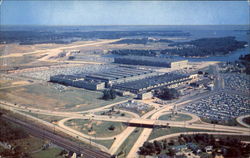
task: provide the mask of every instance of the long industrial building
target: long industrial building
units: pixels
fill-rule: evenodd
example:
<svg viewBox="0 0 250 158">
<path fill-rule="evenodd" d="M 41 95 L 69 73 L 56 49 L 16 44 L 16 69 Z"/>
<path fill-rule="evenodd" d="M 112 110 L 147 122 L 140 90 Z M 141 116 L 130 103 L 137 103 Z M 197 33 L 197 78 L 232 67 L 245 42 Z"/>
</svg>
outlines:
<svg viewBox="0 0 250 158">
<path fill-rule="evenodd" d="M 127 91 L 129 91 L 133 93 L 139 93 L 143 91 L 147 91 L 164 86 L 170 87 L 174 87 L 185 82 L 187 82 L 191 80 L 192 79 L 188 76 L 190 75 L 172 74 L 167 73 L 162 75 L 157 76 L 149 77 L 142 79 L 134 81 L 118 84 L 114 85 L 113 88 L 116 89 Z"/>
<path fill-rule="evenodd" d="M 89 74 L 62 75 L 58 75 L 50 77 L 50 81 L 53 82 L 75 87 L 88 89 L 93 90 L 101 90 L 105 88 L 113 88 L 121 91 L 135 93 L 133 94 L 138 94 L 146 92 L 160 87 L 165 86 L 172 88 L 177 86 L 183 83 L 188 82 L 193 78 L 188 75 L 177 74 L 171 73 L 160 74 L 154 71 L 144 69 L 140 68 L 125 66 L 119 66 L 114 68 L 95 73 Z"/>
<path fill-rule="evenodd" d="M 97 80 L 89 80 L 85 79 L 82 75 L 55 75 L 56 76 L 52 76 L 50 79 L 51 82 L 57 83 L 65 85 L 70 86 L 81 88 L 83 88 L 91 90 L 101 90 L 105 88 L 105 83 Z"/>
<path fill-rule="evenodd" d="M 137 68 L 133 67 L 120 66 L 112 69 L 110 69 L 106 71 L 90 74 L 85 76 L 86 79 L 92 80 L 96 80 L 101 81 L 106 83 L 106 87 L 110 87 L 115 84 L 123 83 L 131 81 L 136 80 L 142 79 L 147 77 L 156 76 L 158 75 L 158 73 L 154 71 Z"/>
<path fill-rule="evenodd" d="M 133 65 L 137 65 L 154 66 L 160 67 L 175 68 L 183 68 L 187 67 L 188 61 L 189 60 L 181 60 L 166 58 L 153 57 L 139 56 L 125 56 L 121 57 L 115 57 L 114 59 L 114 63 L 124 64 Z"/>
<path fill-rule="evenodd" d="M 157 72 L 133 67 L 124 66 L 120 66 L 107 70 L 90 74 L 85 74 L 65 75 L 60 75 L 52 76 L 49 81 L 62 84 L 69 86 L 72 86 L 80 88 L 84 88 L 92 90 L 100 90 L 105 88 L 106 87 L 111 87 L 116 84 L 123 83 L 136 80 L 143 79 L 148 77 L 157 76 L 158 74 Z"/>
</svg>

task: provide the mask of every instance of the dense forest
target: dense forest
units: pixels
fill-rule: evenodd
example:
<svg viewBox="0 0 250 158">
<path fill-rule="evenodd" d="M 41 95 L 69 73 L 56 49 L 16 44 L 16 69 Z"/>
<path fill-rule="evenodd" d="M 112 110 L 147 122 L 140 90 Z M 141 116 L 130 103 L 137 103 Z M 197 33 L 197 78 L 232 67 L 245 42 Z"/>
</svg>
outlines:
<svg viewBox="0 0 250 158">
<path fill-rule="evenodd" d="M 237 41 L 234 37 L 228 36 L 230 37 L 212 38 L 203 38 L 186 42 L 178 42 L 170 44 L 169 46 L 176 46 L 177 48 L 170 49 L 166 49 L 162 51 L 161 50 L 161 54 L 180 55 L 180 56 L 193 57 L 200 57 L 209 56 L 220 55 L 224 55 L 241 48 L 244 48 L 247 43 L 248 42 L 242 41 Z"/>
<path fill-rule="evenodd" d="M 213 56 L 224 55 L 241 48 L 244 48 L 247 43 L 248 42 L 242 41 L 238 41 L 233 37 L 229 36 L 231 37 L 211 38 L 203 38 L 186 42 L 173 42 L 168 45 L 174 47 L 172 48 L 161 50 L 133 50 L 129 49 L 115 50 L 109 52 L 113 54 L 124 55 L 131 55 L 152 56 L 156 56 L 160 54 L 175 55 L 177 55 L 187 57 L 198 57 Z"/>
</svg>

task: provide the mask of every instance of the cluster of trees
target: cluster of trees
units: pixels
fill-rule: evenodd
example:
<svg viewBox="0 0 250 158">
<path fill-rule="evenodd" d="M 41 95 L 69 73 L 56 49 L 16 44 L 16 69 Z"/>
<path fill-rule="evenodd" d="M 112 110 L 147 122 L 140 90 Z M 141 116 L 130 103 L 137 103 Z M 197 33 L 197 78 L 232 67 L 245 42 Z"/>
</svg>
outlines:
<svg viewBox="0 0 250 158">
<path fill-rule="evenodd" d="M 20 128 L 13 126 L 4 120 L 0 118 L 0 141 L 4 142 L 8 142 L 12 140 L 14 140 L 26 138 L 28 137 L 28 135 L 25 131 Z"/>
<path fill-rule="evenodd" d="M 250 125 L 250 117 L 246 117 L 248 118 L 244 118 L 243 121 L 249 125 Z"/>
<path fill-rule="evenodd" d="M 20 146 L 18 146 L 13 149 L 4 149 L 4 150 L 0 152 L 0 156 L 7 158 L 32 158 L 32 156 L 28 153 L 24 153 L 23 150 Z"/>
<path fill-rule="evenodd" d="M 172 88 L 168 89 L 170 88 L 164 88 L 156 90 L 154 95 L 161 99 L 166 100 L 170 100 L 179 98 L 180 94 L 176 89 Z"/>
<path fill-rule="evenodd" d="M 14 126 L 11 124 L 0 118 L 0 142 L 5 142 L 9 143 L 12 141 L 26 138 L 29 136 L 25 131 L 18 127 Z M 25 158 L 29 158 L 32 157 L 28 154 L 23 152 L 23 150 L 21 146 L 13 146 L 12 149 L 5 149 L 0 152 L 0 155 L 4 157 L 12 157 Z"/>
<path fill-rule="evenodd" d="M 75 56 L 70 56 L 69 55 L 68 60 L 74 60 L 75 58 Z"/>
<path fill-rule="evenodd" d="M 182 144 L 190 143 L 194 143 L 199 145 L 199 148 L 201 148 L 203 152 L 206 146 L 213 146 L 214 149 L 223 149 L 224 152 L 222 153 L 224 157 L 246 157 L 250 156 L 250 144 L 246 144 L 242 143 L 240 139 L 229 137 L 230 136 L 224 137 L 219 137 L 217 138 L 212 135 L 204 134 L 196 134 L 192 135 L 181 135 L 178 137 L 178 141 L 181 142 L 182 142 Z M 215 154 L 216 150 L 213 150 L 213 154 Z"/>
<path fill-rule="evenodd" d="M 148 38 L 142 38 L 138 39 L 125 39 L 112 43 L 115 44 L 144 44 L 144 45 L 148 43 L 156 43 L 160 42 L 165 43 L 172 43 L 173 41 L 167 39 L 163 39 L 155 40 Z"/>
<path fill-rule="evenodd" d="M 248 144 L 242 143 L 240 139 L 234 138 L 227 136 L 228 137 L 220 136 L 216 136 L 205 134 L 200 134 L 186 135 L 182 134 L 175 140 L 170 140 L 154 141 L 153 143 L 149 142 L 145 142 L 142 147 L 139 148 L 139 154 L 144 155 L 158 155 L 164 152 L 165 152 L 165 154 L 169 156 L 173 156 L 177 153 L 176 152 L 173 147 L 177 145 L 186 145 L 188 149 L 189 147 L 195 154 L 199 149 L 201 152 L 205 152 L 205 147 L 209 146 L 213 146 L 212 155 L 216 155 L 219 148 L 222 152 L 222 155 L 227 158 L 238 157 L 242 157 L 242 158 L 250 156 L 250 144 Z"/>
<path fill-rule="evenodd" d="M 201 119 L 205 122 L 213 124 L 225 125 L 230 126 L 236 126 L 238 124 L 236 120 L 236 119 L 231 118 L 231 119 L 224 120 L 220 118 L 219 120 L 204 118 L 206 117 L 201 117 Z"/>
<path fill-rule="evenodd" d="M 113 125 L 111 125 L 107 128 L 112 131 L 115 130 L 115 126 Z"/>
<path fill-rule="evenodd" d="M 110 89 L 108 90 L 104 90 L 103 93 L 102 99 L 106 100 L 115 99 L 116 97 L 116 91 L 114 89 Z"/>
<path fill-rule="evenodd" d="M 244 60 L 250 62 L 250 54 L 245 54 L 247 55 L 242 55 L 238 58 L 241 60 Z"/>
<path fill-rule="evenodd" d="M 203 38 L 186 42 L 173 43 L 169 45 L 172 46 L 178 46 L 178 48 L 170 49 L 166 49 L 162 51 L 161 50 L 161 54 L 167 54 L 184 56 L 189 57 L 199 56 L 200 57 L 204 56 L 219 55 L 224 55 L 241 48 L 244 48 L 247 43 L 248 42 L 242 41 L 237 41 L 234 37 L 228 36 L 230 37 L 210 38 Z"/>
<path fill-rule="evenodd" d="M 239 59 L 240 59 L 241 63 L 246 67 L 246 71 L 245 69 L 246 73 L 246 74 L 250 74 L 250 54 L 247 54 L 243 56 L 242 54 Z"/>
<path fill-rule="evenodd" d="M 179 55 L 179 56 L 190 57 L 200 57 L 211 56 L 224 55 L 241 48 L 244 48 L 247 43 L 248 42 L 242 41 L 237 41 L 234 37 L 228 36 L 230 37 L 212 38 L 203 38 L 186 42 L 174 42 L 167 41 L 165 42 L 172 43 L 168 45 L 175 46 L 178 48 L 173 48 L 161 50 L 162 51 L 154 50 L 132 50 L 128 49 L 116 50 L 111 51 L 110 53 L 114 54 L 123 55 L 129 55 L 150 56 L 156 56 L 160 54 Z M 123 43 L 146 44 L 148 40 L 138 39 L 125 39 L 123 42 L 123 40 L 116 42 L 119 43 Z M 164 39 L 157 41 L 163 43 Z M 249 58 L 247 55 L 246 59 Z"/>
<path fill-rule="evenodd" d="M 141 155 L 156 155 L 160 154 L 163 150 L 167 152 L 164 152 L 169 156 L 174 156 L 176 153 L 176 151 L 172 149 L 169 145 L 171 145 L 171 143 L 169 143 L 165 140 L 163 141 L 154 141 L 153 143 L 149 142 L 144 142 L 143 146 L 139 148 L 138 154 L 139 153 Z"/>
</svg>

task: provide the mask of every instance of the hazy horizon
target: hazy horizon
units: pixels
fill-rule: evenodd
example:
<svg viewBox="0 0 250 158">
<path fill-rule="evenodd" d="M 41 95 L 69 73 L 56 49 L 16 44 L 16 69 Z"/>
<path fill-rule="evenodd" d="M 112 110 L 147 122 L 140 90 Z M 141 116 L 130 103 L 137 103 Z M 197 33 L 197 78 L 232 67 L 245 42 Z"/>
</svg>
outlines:
<svg viewBox="0 0 250 158">
<path fill-rule="evenodd" d="M 249 3 L 246 1 L 173 1 L 39 1 L 8 1 L 4 0 L 1 5 L 1 25 L 48 25 L 52 26 L 57 25 L 65 26 L 76 25 L 90 26 L 99 25 L 107 26 L 108 25 L 157 25 L 249 25 Z"/>
</svg>

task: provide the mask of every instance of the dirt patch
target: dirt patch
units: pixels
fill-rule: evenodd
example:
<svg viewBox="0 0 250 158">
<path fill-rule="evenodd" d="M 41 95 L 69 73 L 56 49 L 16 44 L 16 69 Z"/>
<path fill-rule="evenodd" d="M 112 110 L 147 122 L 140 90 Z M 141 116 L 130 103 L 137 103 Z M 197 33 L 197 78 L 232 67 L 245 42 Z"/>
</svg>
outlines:
<svg viewBox="0 0 250 158">
<path fill-rule="evenodd" d="M 96 121 L 96 125 L 99 125 L 103 123 L 102 121 Z"/>
<path fill-rule="evenodd" d="M 17 82 L 13 82 L 12 85 L 22 85 L 29 84 L 29 82 L 27 81 L 15 81 Z"/>
<path fill-rule="evenodd" d="M 78 104 L 80 105 L 76 105 L 75 108 L 79 108 L 83 106 L 86 106 L 88 104 Z"/>
</svg>

